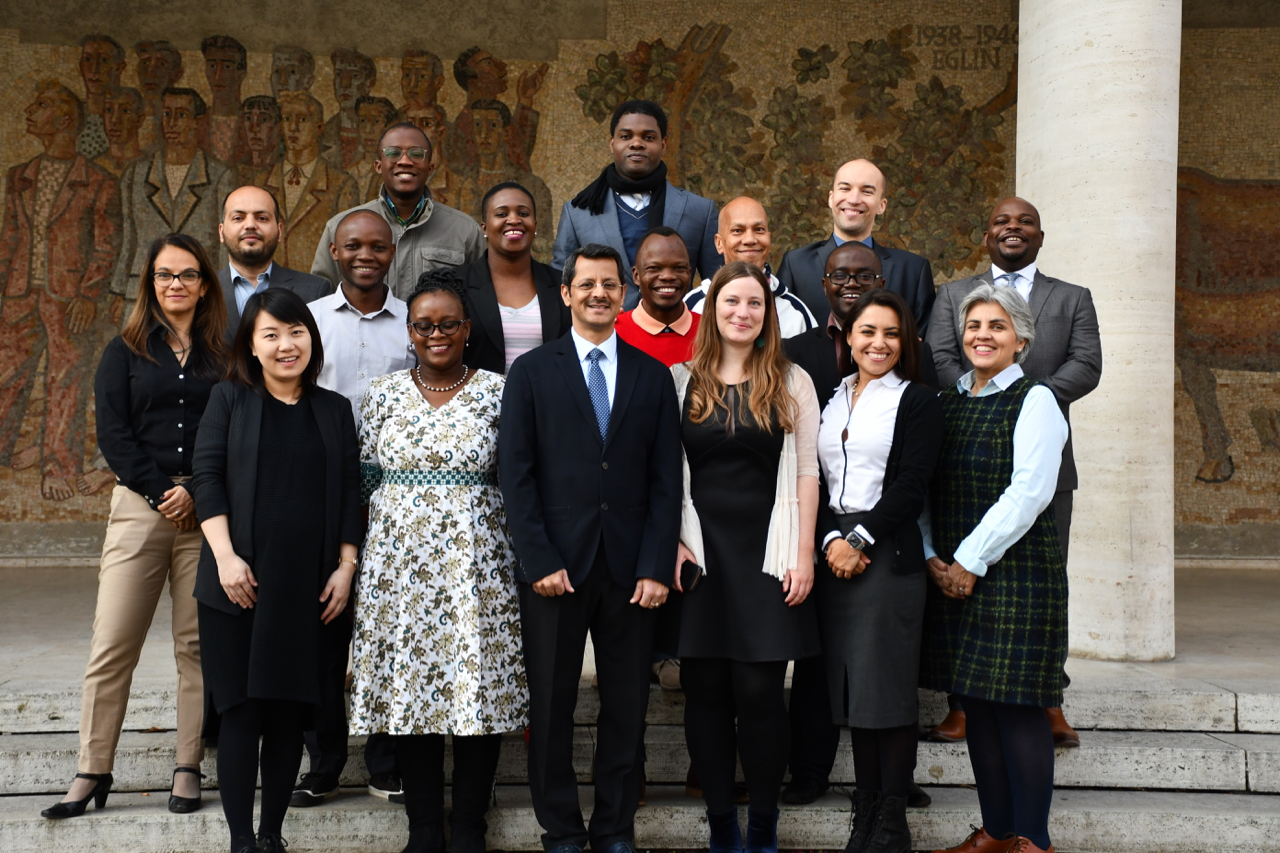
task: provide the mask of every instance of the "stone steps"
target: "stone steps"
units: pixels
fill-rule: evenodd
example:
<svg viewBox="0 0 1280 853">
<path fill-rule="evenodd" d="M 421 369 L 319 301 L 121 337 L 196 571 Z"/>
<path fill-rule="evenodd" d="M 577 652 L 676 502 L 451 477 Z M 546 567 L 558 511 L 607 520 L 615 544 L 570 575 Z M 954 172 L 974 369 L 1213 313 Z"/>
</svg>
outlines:
<svg viewBox="0 0 1280 853">
<path fill-rule="evenodd" d="M 1238 853 L 1276 850 L 1280 831 L 1280 798 L 1254 795 L 1166 793 L 1068 790 L 1056 792 L 1050 830 L 1060 853 Z M 171 815 L 165 809 L 165 798 L 155 795 L 114 794 L 103 811 L 60 822 L 40 819 L 39 810 L 51 802 L 47 796 L 0 797 L 0 848 L 9 853 L 108 851 L 130 850 L 139 853 L 212 853 L 226 849 L 225 825 L 216 794 L 205 794 L 205 808 L 192 815 Z M 388 853 L 402 849 L 408 829 L 402 808 L 354 791 L 344 793 L 319 808 L 290 810 L 283 831 L 293 853 L 312 851 Z M 679 787 L 649 787 L 648 804 L 636 814 L 636 841 L 639 849 L 705 849 L 707 834 L 702 803 L 683 796 Z M 779 824 L 780 846 L 786 849 L 839 850 L 848 836 L 848 799 L 830 793 L 812 806 L 783 809 Z M 966 788 L 937 788 L 932 808 L 909 812 L 914 847 L 925 850 L 956 843 L 968 834 L 970 823 L 979 823 L 976 793 Z M 500 786 L 496 806 L 489 814 L 488 847 L 500 850 L 541 850 L 540 834 L 525 787 Z M 591 788 L 582 788 L 583 810 L 589 812 Z"/>
<path fill-rule="evenodd" d="M 1057 750 L 1056 786 L 1064 788 L 1280 792 L 1280 735 L 1125 732 L 1090 732 L 1083 732 L 1081 748 Z M 70 734 L 0 736 L 0 795 L 64 792 L 76 768 L 78 736 Z M 174 758 L 172 733 L 126 733 L 121 738 L 114 772 L 117 792 L 162 791 L 169 787 Z M 689 763 L 682 727 L 650 726 L 646 738 L 646 773 L 650 784 L 683 784 Z M 970 785 L 974 783 L 965 744 L 920 743 L 916 779 L 922 785 Z M 525 783 L 527 751 L 522 735 L 506 736 L 497 773 L 498 785 Z M 575 732 L 574 764 L 581 783 L 591 782 L 595 729 L 584 725 Z M 341 781 L 344 786 L 358 786 L 368 780 L 363 759 L 363 738 L 351 738 L 350 757 Z M 846 733 L 831 777 L 833 784 L 852 784 L 855 777 Z M 216 785 L 213 750 L 205 759 L 206 787 Z M 452 759 L 446 752 L 446 768 Z"/>
</svg>

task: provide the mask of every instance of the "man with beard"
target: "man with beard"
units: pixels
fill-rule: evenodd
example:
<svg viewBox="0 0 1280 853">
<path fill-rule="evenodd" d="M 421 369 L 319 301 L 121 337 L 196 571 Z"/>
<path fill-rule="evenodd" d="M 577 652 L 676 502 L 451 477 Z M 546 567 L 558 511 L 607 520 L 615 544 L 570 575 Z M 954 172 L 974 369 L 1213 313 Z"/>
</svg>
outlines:
<svg viewBox="0 0 1280 853">
<path fill-rule="evenodd" d="M 104 101 L 102 117 L 108 145 L 108 150 L 93 161 L 118 178 L 129 163 L 141 156 L 138 132 L 145 118 L 145 104 L 137 88 L 117 87 L 107 94 Z"/>
<path fill-rule="evenodd" d="M 353 50 L 338 48 L 331 53 L 334 95 L 339 110 L 325 125 L 321 141 L 327 158 L 336 166 L 347 172 L 356 164 L 361 152 L 357 104 L 360 99 L 368 95 L 376 80 L 376 66 L 371 58 Z"/>
<path fill-rule="evenodd" d="M 557 231 L 551 266 L 562 270 L 567 258 L 583 244 L 596 243 L 612 246 L 623 258 L 626 284 L 632 284 L 630 272 L 641 237 L 652 228 L 662 224 L 677 231 L 684 241 L 691 260 L 701 278 L 709 278 L 723 265 L 715 246 L 718 213 L 713 202 L 670 184 L 666 179 L 666 165 L 661 161 L 667 145 L 667 115 L 658 104 L 643 100 L 629 100 L 617 106 L 611 119 L 609 145 L 613 160 L 590 185 L 563 206 Z M 632 310 L 640 299 L 634 287 L 628 287 L 623 309 Z"/>
<path fill-rule="evenodd" d="M 470 106 L 477 100 L 492 100 L 508 90 L 509 85 L 506 63 L 478 47 L 472 47 L 462 52 L 455 61 L 453 68 L 455 80 L 465 93 L 467 107 L 455 119 L 454 126 L 459 138 L 457 145 L 461 171 L 469 173 L 476 164 L 478 153 L 473 132 L 474 124 Z M 539 114 L 533 107 L 533 102 L 542 85 L 549 67 L 543 62 L 537 69 L 520 73 L 517 83 L 517 104 L 515 114 L 504 129 L 503 139 L 506 157 L 517 168 L 528 170 L 537 137 Z"/>
<path fill-rule="evenodd" d="M 162 117 L 162 97 L 167 90 L 176 86 L 183 76 L 182 55 L 167 41 L 149 41 L 143 40 L 134 45 L 137 56 L 137 75 L 139 87 L 147 106 L 147 113 L 153 121 L 143 125 L 140 131 L 140 141 L 144 150 L 159 144 L 163 138 Z"/>
<path fill-rule="evenodd" d="M 475 260 L 484 254 L 486 246 L 480 227 L 474 219 L 433 199 L 427 187 L 431 172 L 431 142 L 417 126 L 399 122 L 386 129 L 378 143 L 379 156 L 374 169 L 384 182 L 379 197 L 358 207 L 379 213 L 391 228 L 398 249 L 386 279 L 394 295 L 402 299 L 408 298 L 422 272 L 443 266 L 457 267 Z M 339 222 L 347 215 L 349 209 L 331 218 L 317 244 L 311 272 L 338 284 L 341 274 L 329 251 Z"/>
<path fill-rule="evenodd" d="M 1022 365 L 1025 375 L 1052 390 L 1069 425 L 1069 406 L 1097 388 L 1102 370 L 1102 353 L 1097 315 L 1089 289 L 1047 276 L 1036 268 L 1036 259 L 1045 239 L 1037 209 L 1024 199 L 1013 197 L 999 201 L 990 215 L 982 240 L 992 263 L 988 271 L 941 286 L 935 307 L 935 321 L 927 332 L 940 380 L 950 386 L 973 367 L 964 354 L 962 333 L 957 327 L 958 308 L 964 297 L 980 284 L 1012 287 L 1027 300 L 1035 321 L 1035 342 Z M 1073 495 L 1079 484 L 1070 434 L 1063 449 L 1053 504 L 1064 562 L 1068 558 Z M 949 698 L 950 710 L 947 718 L 930 732 L 930 739 L 949 743 L 966 738 L 966 717 L 953 696 Z M 1046 708 L 1056 746 L 1079 746 L 1078 734 L 1067 723 L 1060 708 Z M 1064 687 L 1070 682 L 1063 670 Z"/>
<path fill-rule="evenodd" d="M 85 106 L 86 114 L 85 124 L 77 138 L 77 152 L 91 160 L 103 154 L 109 147 L 104 125 L 104 114 L 105 102 L 110 92 L 120 85 L 120 76 L 125 66 L 125 53 L 121 45 L 108 35 L 94 34 L 80 39 L 81 53 L 79 68 L 86 92 Z"/>
<path fill-rule="evenodd" d="M 271 169 L 280 160 L 280 132 L 281 114 L 278 102 L 274 96 L 259 95 L 246 98 L 241 107 L 241 115 L 248 155 L 247 160 L 240 168 L 243 183 L 259 184 L 265 180 Z"/>
<path fill-rule="evenodd" d="M 347 172 L 357 186 L 357 199 L 366 200 L 377 196 L 382 185 L 381 177 L 374 171 L 374 164 L 379 156 L 377 149 L 379 139 L 384 130 L 396 121 L 398 111 L 388 98 L 365 95 L 356 102 L 357 125 L 360 147 L 359 155 L 354 165 Z M 440 198 L 443 203 L 449 202 Z"/>
<path fill-rule="evenodd" d="M 273 258 L 280 239 L 280 216 L 276 199 L 268 192 L 255 186 L 243 186 L 228 194 L 223 207 L 223 217 L 217 228 L 219 240 L 226 248 L 230 263 L 221 269 L 219 277 L 228 314 L 227 336 L 229 341 L 234 337 L 245 304 L 251 295 L 271 287 L 282 287 L 295 292 L 306 302 L 312 302 L 329 294 L 333 288 L 324 279 L 275 264 Z"/>
<path fill-rule="evenodd" d="M 213 98 L 211 109 L 209 133 L 210 149 L 214 157 L 233 166 L 244 158 L 244 141 L 240 135 L 241 113 L 240 89 L 247 72 L 247 54 L 242 44 L 232 37 L 223 35 L 205 37 L 200 44 L 205 63 L 205 73 Z"/>
</svg>

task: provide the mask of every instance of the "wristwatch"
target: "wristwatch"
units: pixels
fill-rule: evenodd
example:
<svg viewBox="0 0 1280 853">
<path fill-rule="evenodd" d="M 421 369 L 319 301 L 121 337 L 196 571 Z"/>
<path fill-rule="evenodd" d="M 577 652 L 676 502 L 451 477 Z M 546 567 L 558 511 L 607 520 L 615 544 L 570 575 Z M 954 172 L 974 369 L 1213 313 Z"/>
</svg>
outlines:
<svg viewBox="0 0 1280 853">
<path fill-rule="evenodd" d="M 852 531 L 844 537 L 854 549 L 860 551 L 865 551 L 867 547 L 870 543 L 855 531 Z"/>
</svg>

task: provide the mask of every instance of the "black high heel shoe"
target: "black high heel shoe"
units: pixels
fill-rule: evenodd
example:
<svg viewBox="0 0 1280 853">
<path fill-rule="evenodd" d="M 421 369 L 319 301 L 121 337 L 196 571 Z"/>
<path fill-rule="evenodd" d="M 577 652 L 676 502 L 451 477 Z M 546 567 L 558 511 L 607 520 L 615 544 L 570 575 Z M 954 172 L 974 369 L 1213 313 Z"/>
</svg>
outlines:
<svg viewBox="0 0 1280 853">
<path fill-rule="evenodd" d="M 94 774 L 76 773 L 74 777 L 93 780 L 97 783 L 89 794 L 81 800 L 76 801 L 62 802 L 41 811 L 41 816 L 50 819 L 64 819 L 82 815 L 85 811 L 90 800 L 94 801 L 96 810 L 104 808 L 113 782 L 113 777 L 111 773 L 101 774 Z"/>
<path fill-rule="evenodd" d="M 168 800 L 168 809 L 171 813 L 184 814 L 195 812 L 201 808 L 202 802 L 199 793 L 195 798 L 181 797 L 171 793 Z M 194 774 L 202 781 L 205 777 L 197 768 L 183 767 L 178 767 L 172 772 L 175 780 L 178 773 L 183 772 Z"/>
</svg>

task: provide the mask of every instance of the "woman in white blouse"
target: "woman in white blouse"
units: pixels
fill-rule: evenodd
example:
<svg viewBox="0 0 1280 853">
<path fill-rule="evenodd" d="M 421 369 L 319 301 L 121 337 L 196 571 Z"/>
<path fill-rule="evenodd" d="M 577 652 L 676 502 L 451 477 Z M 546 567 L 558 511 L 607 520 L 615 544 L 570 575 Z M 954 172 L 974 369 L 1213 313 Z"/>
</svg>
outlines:
<svg viewBox="0 0 1280 853">
<path fill-rule="evenodd" d="M 817 521 L 832 574 L 818 582 L 823 648 L 834 722 L 850 727 L 857 786 L 851 836 L 845 853 L 906 853 L 912 849 L 905 811 L 916 762 L 917 722 L 917 678 L 927 587 L 925 553 L 918 523 L 942 442 L 941 408 L 935 392 L 920 382 L 920 346 L 912 313 L 898 294 L 878 289 L 860 297 L 843 325 L 857 371 L 842 381 L 824 411 L 818 437 L 818 454 L 827 488 Z"/>
</svg>

